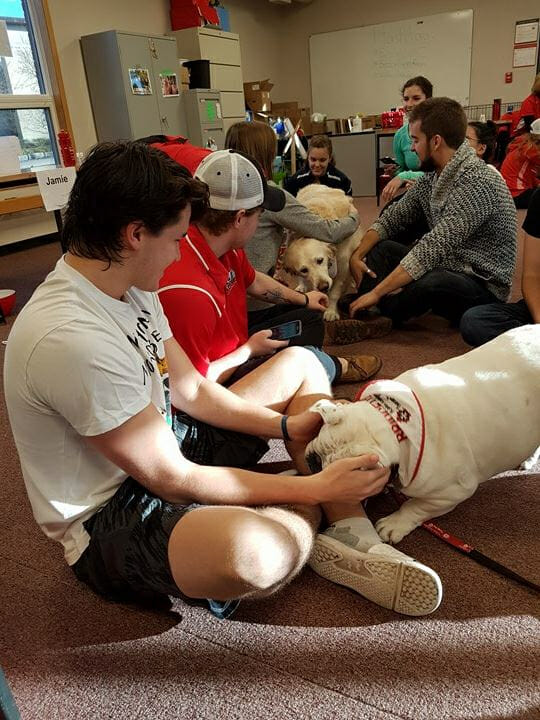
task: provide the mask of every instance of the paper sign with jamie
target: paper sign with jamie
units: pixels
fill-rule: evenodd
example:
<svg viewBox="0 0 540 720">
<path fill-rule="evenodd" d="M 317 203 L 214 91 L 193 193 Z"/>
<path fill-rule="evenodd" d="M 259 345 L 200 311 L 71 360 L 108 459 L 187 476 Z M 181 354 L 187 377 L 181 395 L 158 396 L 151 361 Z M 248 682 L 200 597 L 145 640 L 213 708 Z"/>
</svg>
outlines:
<svg viewBox="0 0 540 720">
<path fill-rule="evenodd" d="M 36 176 L 43 201 L 46 210 L 51 211 L 63 208 L 67 204 L 70 192 L 73 186 L 75 180 L 76 172 L 74 167 L 68 167 L 65 168 L 37 171 Z"/>
</svg>

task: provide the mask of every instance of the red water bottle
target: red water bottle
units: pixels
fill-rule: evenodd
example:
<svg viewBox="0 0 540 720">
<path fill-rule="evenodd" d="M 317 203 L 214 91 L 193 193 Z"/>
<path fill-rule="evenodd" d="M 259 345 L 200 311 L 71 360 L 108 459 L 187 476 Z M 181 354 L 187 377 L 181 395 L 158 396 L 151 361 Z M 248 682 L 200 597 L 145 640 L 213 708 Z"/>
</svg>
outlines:
<svg viewBox="0 0 540 720">
<path fill-rule="evenodd" d="M 492 121 L 496 121 L 500 119 L 501 111 L 501 100 L 500 98 L 498 99 L 494 99 L 492 109 Z"/>
<path fill-rule="evenodd" d="M 71 138 L 69 132 L 63 129 L 58 132 L 57 136 L 63 165 L 65 167 L 76 167 L 76 157 Z"/>
</svg>

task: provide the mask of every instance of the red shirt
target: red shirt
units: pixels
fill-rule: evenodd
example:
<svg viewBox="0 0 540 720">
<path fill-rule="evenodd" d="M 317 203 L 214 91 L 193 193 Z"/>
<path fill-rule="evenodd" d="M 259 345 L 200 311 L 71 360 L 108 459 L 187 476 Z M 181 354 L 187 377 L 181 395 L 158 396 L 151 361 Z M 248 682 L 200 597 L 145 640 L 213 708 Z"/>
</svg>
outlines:
<svg viewBox="0 0 540 720">
<path fill-rule="evenodd" d="M 166 136 L 167 140 L 163 143 L 152 143 L 152 147 L 156 148 L 165 153 L 179 164 L 185 167 L 193 174 L 204 157 L 211 153 L 212 151 L 192 145 L 191 143 L 181 136 Z"/>
<path fill-rule="evenodd" d="M 255 271 L 248 261 L 244 251 L 240 249 L 230 250 L 218 259 L 196 226 L 189 227 L 188 235 L 180 241 L 180 259 L 169 266 L 160 281 L 159 297 L 174 336 L 198 371 L 205 377 L 211 362 L 228 354 L 247 341 L 248 334 L 246 290 L 255 280 Z"/>
<path fill-rule="evenodd" d="M 528 189 L 537 187 L 540 183 L 537 173 L 540 168 L 540 152 L 537 147 L 528 142 L 528 138 L 523 137 L 516 140 L 509 146 L 508 152 L 500 169 L 500 171 L 504 178 L 511 193 L 512 197 L 516 197 Z"/>
<path fill-rule="evenodd" d="M 535 120 L 540 117 L 540 98 L 533 93 L 526 98 L 522 103 L 520 109 L 520 117 L 533 116 Z"/>
</svg>

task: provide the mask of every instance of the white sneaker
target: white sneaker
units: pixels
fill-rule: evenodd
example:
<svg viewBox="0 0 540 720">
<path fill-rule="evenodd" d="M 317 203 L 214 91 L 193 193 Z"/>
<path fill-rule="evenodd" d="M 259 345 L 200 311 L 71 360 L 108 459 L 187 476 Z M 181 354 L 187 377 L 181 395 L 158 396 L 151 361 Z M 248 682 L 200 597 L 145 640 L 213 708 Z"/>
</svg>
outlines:
<svg viewBox="0 0 540 720">
<path fill-rule="evenodd" d="M 438 608 L 442 599 L 443 592 L 440 578 L 433 570 L 387 544 L 381 543 L 373 546 L 366 552 L 362 552 L 323 534 L 319 534 L 316 539 L 313 552 L 309 561 L 310 567 L 318 574 L 326 579 L 354 590 L 368 599 L 384 607 L 406 615 L 419 616 L 430 614 Z"/>
</svg>

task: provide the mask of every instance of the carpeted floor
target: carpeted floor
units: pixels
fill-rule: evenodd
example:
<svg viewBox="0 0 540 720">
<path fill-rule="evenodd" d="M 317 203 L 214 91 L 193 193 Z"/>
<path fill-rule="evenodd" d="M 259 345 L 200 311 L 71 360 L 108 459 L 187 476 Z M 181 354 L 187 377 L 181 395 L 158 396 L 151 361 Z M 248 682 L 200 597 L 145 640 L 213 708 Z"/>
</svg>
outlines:
<svg viewBox="0 0 540 720">
<path fill-rule="evenodd" d="M 233 621 L 218 622 L 205 610 L 174 601 L 169 609 L 145 609 L 107 603 L 78 583 L 63 562 L 61 548 L 46 540 L 32 520 L 3 403 L 0 407 L 0 594 L 0 660 L 23 718 L 30 720 L 78 719 L 237 718 L 361 718 L 365 720 L 526 720 L 540 717 L 538 596 L 455 552 L 423 530 L 415 530 L 399 547 L 440 572 L 446 594 L 439 610 L 427 618 L 412 619 L 389 612 L 340 587 L 329 583 L 307 570 L 280 595 L 255 603 L 243 603 Z M 540 473 L 510 472 L 484 484 L 475 496 L 438 521 L 441 526 L 536 582 L 540 582 L 538 487 Z M 379 341 L 353 346 L 347 350 L 379 353 L 385 362 L 381 374 L 390 378 L 409 367 L 442 360 L 467 350 L 457 334 L 437 318 L 428 317 Z M 59 247 L 53 244 L 0 257 L 0 287 L 16 287 L 19 308 L 59 256 Z M 366 225 L 376 213 L 372 199 L 357 200 Z M 370 501 L 368 509 L 375 516 L 384 512 L 391 502 L 386 496 Z M 286 460 L 282 442 L 274 442 L 266 461 Z M 340 386 L 337 395 L 352 396 L 355 386 Z M 0 326 L 0 340 L 6 339 L 10 326 Z"/>
</svg>

